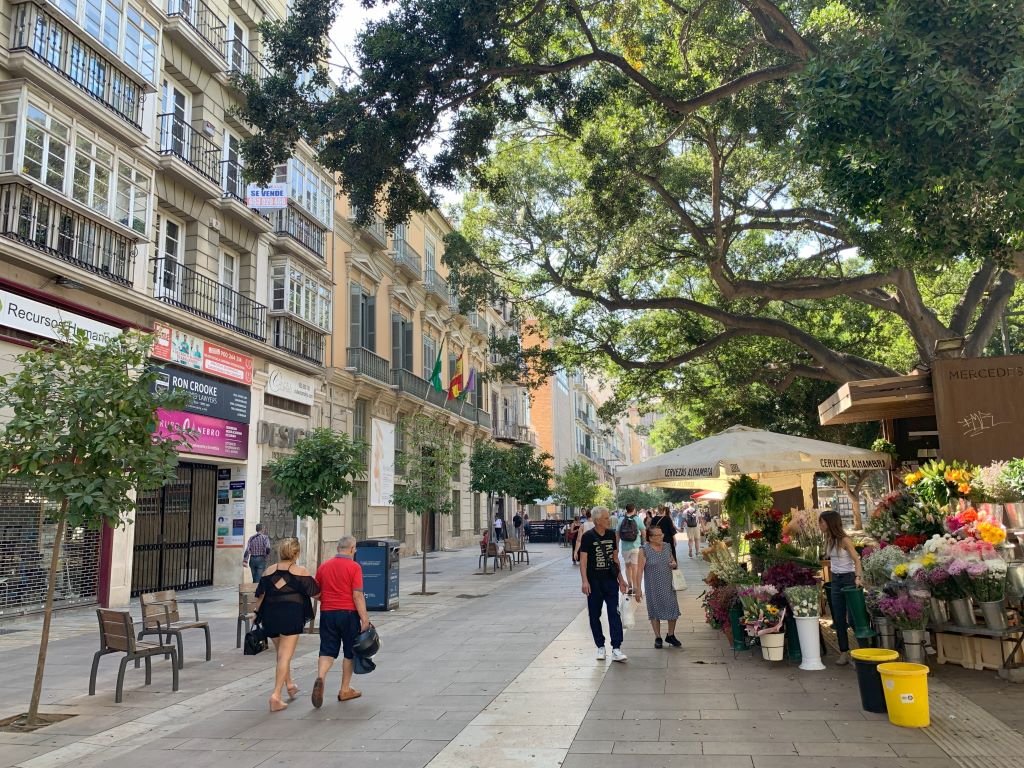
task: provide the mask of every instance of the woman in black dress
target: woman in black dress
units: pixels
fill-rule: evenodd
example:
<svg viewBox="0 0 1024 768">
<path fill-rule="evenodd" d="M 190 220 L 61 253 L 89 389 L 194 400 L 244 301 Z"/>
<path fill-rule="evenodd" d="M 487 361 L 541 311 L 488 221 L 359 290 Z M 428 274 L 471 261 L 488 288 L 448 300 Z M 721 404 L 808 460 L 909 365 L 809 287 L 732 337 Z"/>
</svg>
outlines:
<svg viewBox="0 0 1024 768">
<path fill-rule="evenodd" d="M 648 533 L 648 541 L 650 541 L 649 533 L 652 527 L 656 527 L 660 528 L 664 535 L 664 543 L 668 546 L 672 562 L 677 565 L 678 561 L 676 556 L 675 545 L 675 537 L 677 529 L 671 518 L 670 509 L 667 505 L 655 510 L 654 515 L 646 529 Z"/>
<path fill-rule="evenodd" d="M 298 639 L 305 625 L 313 616 L 312 598 L 319 594 L 319 587 L 314 579 L 305 568 L 296 564 L 300 551 L 299 543 L 295 538 L 283 540 L 279 547 L 279 561 L 266 570 L 260 580 L 256 592 L 256 613 L 266 635 L 273 640 L 276 651 L 275 687 L 269 701 L 270 711 L 281 711 L 289 706 L 280 697 L 282 689 L 286 689 L 290 700 L 294 699 L 299 690 L 291 676 L 290 663 L 295 651 Z"/>
</svg>

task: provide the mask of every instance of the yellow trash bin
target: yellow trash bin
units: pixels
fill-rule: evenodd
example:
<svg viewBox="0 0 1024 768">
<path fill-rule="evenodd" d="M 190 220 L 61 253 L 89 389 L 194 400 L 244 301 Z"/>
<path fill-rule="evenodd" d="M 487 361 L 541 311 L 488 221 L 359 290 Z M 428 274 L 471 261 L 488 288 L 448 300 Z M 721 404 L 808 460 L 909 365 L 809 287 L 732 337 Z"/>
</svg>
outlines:
<svg viewBox="0 0 1024 768">
<path fill-rule="evenodd" d="M 929 669 L 924 665 L 900 662 L 891 662 L 878 665 L 890 722 L 895 725 L 905 727 L 927 727 L 930 723 L 927 680 Z"/>
</svg>

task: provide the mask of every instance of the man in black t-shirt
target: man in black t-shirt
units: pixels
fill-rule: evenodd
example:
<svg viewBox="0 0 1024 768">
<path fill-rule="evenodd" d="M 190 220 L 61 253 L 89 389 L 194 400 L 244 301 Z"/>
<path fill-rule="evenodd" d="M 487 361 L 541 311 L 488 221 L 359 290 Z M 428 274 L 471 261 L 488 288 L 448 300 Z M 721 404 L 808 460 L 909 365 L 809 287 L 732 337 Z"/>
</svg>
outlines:
<svg viewBox="0 0 1024 768">
<path fill-rule="evenodd" d="M 601 623 L 602 606 L 607 606 L 608 619 L 612 649 L 612 661 L 625 662 L 628 658 L 620 649 L 623 638 L 623 630 L 618 608 L 618 595 L 627 593 L 627 584 L 621 575 L 617 557 L 617 535 L 609 528 L 609 510 L 604 507 L 595 507 L 592 513 L 593 528 L 582 535 L 579 550 L 582 591 L 587 597 L 590 626 L 597 649 L 597 660 L 606 659 L 605 639 Z"/>
</svg>

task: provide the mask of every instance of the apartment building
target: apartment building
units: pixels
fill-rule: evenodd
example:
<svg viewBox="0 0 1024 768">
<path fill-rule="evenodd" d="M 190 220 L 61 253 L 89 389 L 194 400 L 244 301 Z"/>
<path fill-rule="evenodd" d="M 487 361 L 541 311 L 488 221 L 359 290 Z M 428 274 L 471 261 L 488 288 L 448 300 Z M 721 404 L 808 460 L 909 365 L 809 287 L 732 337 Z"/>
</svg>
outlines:
<svg viewBox="0 0 1024 768">
<path fill-rule="evenodd" d="M 234 74 L 264 75 L 255 29 L 262 20 L 287 13 L 284 0 L 0 0 L 0 169 L 0 369 L 10 369 L 17 354 L 65 320 L 102 337 L 135 327 L 156 333 L 155 363 L 163 366 L 164 384 L 202 394 L 186 412 L 162 414 L 163 419 L 190 423 L 202 436 L 181 459 L 176 482 L 143 498 L 133 526 L 98 532 L 70 530 L 63 544 L 57 599 L 63 605 L 95 601 L 118 605 L 140 591 L 238 583 L 242 545 L 260 517 L 275 524 L 275 535 L 292 535 L 296 524 L 278 502 L 262 493 L 266 463 L 320 421 L 331 361 L 326 341 L 336 319 L 333 249 L 334 184 L 306 145 L 277 170 L 281 207 L 254 209 L 248 206 L 239 143 L 251 129 L 235 116 Z M 0 483 L 0 614 L 32 610 L 41 600 L 54 533 L 46 502 L 24 487 Z"/>
</svg>

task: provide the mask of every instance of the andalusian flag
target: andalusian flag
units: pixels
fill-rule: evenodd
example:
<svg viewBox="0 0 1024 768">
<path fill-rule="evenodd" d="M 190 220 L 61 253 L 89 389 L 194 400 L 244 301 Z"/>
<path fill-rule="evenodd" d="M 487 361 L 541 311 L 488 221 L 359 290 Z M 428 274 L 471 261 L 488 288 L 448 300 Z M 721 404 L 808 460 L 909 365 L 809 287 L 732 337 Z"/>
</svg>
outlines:
<svg viewBox="0 0 1024 768">
<path fill-rule="evenodd" d="M 471 368 L 464 388 L 460 395 L 462 399 L 473 392 L 476 384 L 476 374 L 477 372 L 475 368 Z"/>
<path fill-rule="evenodd" d="M 457 399 L 464 390 L 463 375 L 463 361 L 464 353 L 461 353 L 457 359 L 454 374 L 449 385 L 447 399 L 450 400 Z"/>
<path fill-rule="evenodd" d="M 430 382 L 436 392 L 441 392 L 445 391 L 441 378 L 442 359 L 444 343 L 442 339 L 432 371 Z"/>
</svg>

